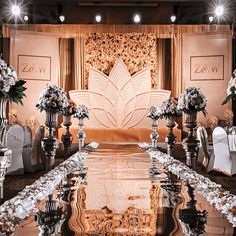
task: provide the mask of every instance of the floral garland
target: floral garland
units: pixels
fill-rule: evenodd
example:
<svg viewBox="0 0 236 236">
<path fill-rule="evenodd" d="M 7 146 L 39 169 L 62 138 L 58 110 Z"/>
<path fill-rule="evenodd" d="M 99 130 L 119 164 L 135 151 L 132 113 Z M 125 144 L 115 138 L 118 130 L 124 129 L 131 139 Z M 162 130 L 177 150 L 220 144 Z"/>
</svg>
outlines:
<svg viewBox="0 0 236 236">
<path fill-rule="evenodd" d="M 9 101 L 12 102 L 23 104 L 22 100 L 25 95 L 24 91 L 27 89 L 23 86 L 26 82 L 23 80 L 17 80 L 17 74 L 14 68 L 9 65 L 3 60 L 0 57 L 0 99 L 4 99 Z"/>
<path fill-rule="evenodd" d="M 65 109 L 69 104 L 68 99 L 66 93 L 63 89 L 59 88 L 55 85 L 46 85 L 46 86 L 41 92 L 39 95 L 38 105 L 37 103 L 36 107 L 39 109 L 41 113 L 43 110 L 55 113 L 62 113 L 63 109 Z"/>
<path fill-rule="evenodd" d="M 174 98 L 170 97 L 172 98 L 170 98 L 163 102 L 163 103 L 160 108 L 161 113 L 161 117 L 164 118 L 176 118 L 180 116 L 181 116 L 181 110 L 180 112 L 177 108 L 178 103 L 177 102 Z"/>
<path fill-rule="evenodd" d="M 48 173 L 41 177 L 37 180 L 31 185 L 24 188 L 18 195 L 13 198 L 9 200 L 4 202 L 0 207 L 0 232 L 4 235 L 10 235 L 15 231 L 15 227 L 24 219 L 30 215 L 33 211 L 37 211 L 36 203 L 44 199 L 54 191 L 59 184 L 66 176 L 79 167 L 84 159 L 88 156 L 88 152 L 84 152 L 80 153 L 78 152 L 59 165 Z M 94 142 L 86 146 L 88 151 L 97 148 L 99 144 Z"/>
<path fill-rule="evenodd" d="M 236 69 L 235 69 L 231 76 L 230 80 L 228 84 L 227 92 L 227 96 L 223 102 L 222 105 L 224 105 L 232 99 L 236 94 Z"/>
<path fill-rule="evenodd" d="M 194 112 L 202 111 L 205 116 L 206 116 L 207 113 L 205 109 L 206 107 L 206 98 L 202 93 L 199 88 L 193 87 L 189 87 L 181 94 L 178 100 L 178 102 L 177 109 L 185 113 L 190 114 Z"/>
<path fill-rule="evenodd" d="M 149 111 L 147 117 L 151 118 L 152 120 L 156 120 L 160 118 L 161 116 L 161 111 L 159 107 L 155 106 L 151 106 Z"/>
<path fill-rule="evenodd" d="M 79 105 L 74 116 L 76 118 L 81 119 L 88 118 L 89 120 L 89 115 L 88 108 L 84 105 Z"/>
<path fill-rule="evenodd" d="M 186 166 L 186 165 L 170 156 L 159 151 L 154 151 L 149 149 L 151 145 L 145 144 L 139 146 L 148 150 L 150 157 L 156 159 L 163 164 L 166 169 L 174 174 L 180 178 L 180 179 L 188 181 L 189 184 L 198 191 L 198 193 L 205 197 L 210 204 L 214 204 L 215 208 L 225 214 L 229 222 L 232 223 L 233 227 L 236 227 L 236 196 L 228 191 L 223 190 L 220 184 L 217 184 L 209 179 L 197 173 L 193 170 Z"/>
</svg>

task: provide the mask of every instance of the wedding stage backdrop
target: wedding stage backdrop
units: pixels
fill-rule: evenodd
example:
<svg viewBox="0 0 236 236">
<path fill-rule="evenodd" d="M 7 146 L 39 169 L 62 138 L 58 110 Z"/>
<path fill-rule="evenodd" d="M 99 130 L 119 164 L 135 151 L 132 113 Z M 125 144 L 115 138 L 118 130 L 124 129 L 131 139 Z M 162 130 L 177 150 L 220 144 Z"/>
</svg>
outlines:
<svg viewBox="0 0 236 236">
<path fill-rule="evenodd" d="M 57 84 L 67 91 L 75 89 L 88 89 L 88 72 L 92 67 L 108 75 L 116 60 L 122 59 L 128 68 L 129 73 L 132 75 L 145 68 L 150 68 L 151 72 L 151 83 L 152 89 L 165 89 L 167 84 L 171 91 L 171 96 L 178 97 L 187 86 L 195 84 L 205 92 L 208 100 L 209 115 L 215 115 L 222 119 L 224 110 L 228 108 L 228 105 L 218 109 L 213 109 L 215 106 L 220 107 L 224 91 L 221 96 L 214 96 L 210 89 L 219 89 L 225 91 L 231 70 L 230 66 L 231 60 L 231 38 L 232 33 L 228 25 L 36 25 L 9 25 L 3 24 L 3 31 L 4 37 L 11 37 L 10 53 L 11 55 L 11 64 L 17 68 L 24 68 L 24 63 L 31 62 L 37 64 L 44 63 L 48 65 L 51 63 L 51 76 L 52 80 L 48 81 L 49 69 L 46 73 L 46 77 L 40 79 L 40 76 L 32 77 L 27 84 L 29 87 L 27 91 L 31 91 L 34 95 L 34 99 L 30 99 L 30 103 L 25 105 L 39 114 L 34 107 L 36 103 L 38 93 L 38 89 L 48 82 Z M 199 64 L 204 66 L 206 62 L 213 63 L 220 63 L 219 67 L 220 79 L 216 79 L 215 75 L 219 72 L 205 73 L 200 73 L 193 75 L 193 70 L 189 68 Z M 165 53 L 169 53 L 171 58 L 167 67 L 171 74 L 170 78 L 166 76 L 164 66 L 166 57 Z M 166 52 L 164 47 L 165 43 L 165 39 L 170 39 L 171 44 L 170 51 Z M 36 38 L 40 37 L 51 37 L 52 41 L 44 41 L 44 44 Z M 24 123 L 25 117 L 29 116 L 28 107 L 20 117 Z M 27 34 L 29 35 L 28 40 L 17 40 Z M 20 76 L 26 77 L 31 75 L 20 72 Z M 199 121 L 205 121 L 206 118 L 200 117 Z M 208 69 L 215 67 L 207 64 Z M 42 80 L 38 87 L 38 79 Z M 17 29 L 17 35 L 12 33 Z M 50 62 L 50 57 L 54 58 Z M 201 43 L 197 43 L 199 39 Z M 211 40 L 209 35 L 212 35 Z"/>
</svg>

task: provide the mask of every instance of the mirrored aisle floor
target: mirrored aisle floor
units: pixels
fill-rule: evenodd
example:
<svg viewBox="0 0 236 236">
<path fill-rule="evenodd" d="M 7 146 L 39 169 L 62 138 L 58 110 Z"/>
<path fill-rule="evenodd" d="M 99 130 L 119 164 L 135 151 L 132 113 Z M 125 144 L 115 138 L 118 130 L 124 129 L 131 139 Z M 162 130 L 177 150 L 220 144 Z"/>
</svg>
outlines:
<svg viewBox="0 0 236 236">
<path fill-rule="evenodd" d="M 18 226 L 14 235 L 18 236 L 51 235 L 133 235 L 137 236 L 146 235 L 162 235 L 166 236 L 171 235 L 234 235 L 234 230 L 232 226 L 223 215 L 212 206 L 202 197 L 193 190 L 186 182 L 178 180 L 177 177 L 167 172 L 160 163 L 150 159 L 137 145 L 126 145 L 100 144 L 98 148 L 87 156 L 79 168 L 68 176 L 48 198 L 38 204 L 39 212 L 33 214 L 25 220 Z"/>
</svg>

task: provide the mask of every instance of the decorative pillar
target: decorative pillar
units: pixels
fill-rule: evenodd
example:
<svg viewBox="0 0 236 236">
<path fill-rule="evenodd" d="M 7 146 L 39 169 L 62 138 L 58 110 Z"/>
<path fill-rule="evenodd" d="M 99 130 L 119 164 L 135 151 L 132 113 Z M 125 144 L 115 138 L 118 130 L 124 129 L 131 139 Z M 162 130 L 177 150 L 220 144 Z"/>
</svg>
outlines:
<svg viewBox="0 0 236 236">
<path fill-rule="evenodd" d="M 150 137 L 152 145 L 153 148 L 157 148 L 157 146 L 159 135 L 157 132 L 157 126 L 158 128 L 157 121 L 156 119 L 153 119 L 152 124 L 152 131 L 150 135 Z"/>
<path fill-rule="evenodd" d="M 70 127 L 72 123 L 71 120 L 71 115 L 65 116 L 64 114 L 63 117 L 63 124 L 66 128 L 64 133 L 63 133 L 61 138 L 64 146 L 64 159 L 67 159 L 69 157 L 70 153 L 70 151 L 73 139 L 72 135 L 69 130 Z"/>
<path fill-rule="evenodd" d="M 197 112 L 193 112 L 191 113 L 186 113 L 186 116 L 185 127 L 189 129 L 188 137 L 183 140 L 183 147 L 186 153 L 186 158 L 187 156 L 186 162 L 187 166 L 191 167 L 192 169 L 196 169 L 196 161 L 199 149 L 199 141 L 196 139 L 194 129 L 197 125 Z"/>
<path fill-rule="evenodd" d="M 46 159 L 45 168 L 45 170 L 49 170 L 51 169 L 53 165 L 55 160 L 56 150 L 59 146 L 59 142 L 58 141 L 54 136 L 53 132 L 53 128 L 57 127 L 58 121 L 58 113 L 50 112 L 51 111 L 46 111 L 46 119 L 45 124 L 48 128 L 48 136 L 42 139 L 42 149 L 44 150 Z"/>
<path fill-rule="evenodd" d="M 169 132 L 166 138 L 165 137 L 165 141 L 167 144 L 167 153 L 168 155 L 172 155 L 173 153 L 173 148 L 176 142 L 176 137 L 173 133 L 173 129 L 175 126 L 175 118 L 173 117 L 169 117 L 171 118 L 167 118 L 167 121 L 166 126 L 168 127 L 169 131 Z"/>
<path fill-rule="evenodd" d="M 84 120 L 85 118 L 89 118 L 89 114 L 88 109 L 85 105 L 79 105 L 76 112 L 74 117 L 78 118 L 79 132 L 78 130 L 77 136 L 79 140 L 79 151 L 81 151 L 84 145 L 84 139 L 86 136 L 83 129 L 84 125 Z"/>
</svg>

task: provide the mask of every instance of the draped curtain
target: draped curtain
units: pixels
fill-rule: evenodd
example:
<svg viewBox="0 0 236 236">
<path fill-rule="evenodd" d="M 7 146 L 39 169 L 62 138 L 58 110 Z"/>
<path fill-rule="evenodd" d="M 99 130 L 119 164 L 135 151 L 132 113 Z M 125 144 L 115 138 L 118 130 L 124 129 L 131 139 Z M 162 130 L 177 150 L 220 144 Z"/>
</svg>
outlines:
<svg viewBox="0 0 236 236">
<path fill-rule="evenodd" d="M 60 84 L 65 90 L 76 89 L 84 89 L 83 85 L 84 83 L 84 63 L 85 57 L 84 52 L 85 36 L 90 33 L 154 33 L 157 39 L 164 39 L 168 38 L 171 39 L 171 78 L 166 84 L 166 75 L 167 69 L 163 70 L 165 66 L 165 57 L 162 58 L 159 63 L 160 69 L 158 75 L 161 81 L 160 88 L 165 88 L 170 87 L 173 96 L 178 97 L 182 89 L 182 37 L 184 33 L 189 33 L 226 32 L 231 33 L 230 26 L 228 25 L 36 25 L 38 24 L 30 25 L 13 25 L 3 24 L 3 28 L 2 30 L 4 37 L 9 37 L 11 29 L 18 30 L 53 33 L 60 37 L 60 62 L 61 66 L 60 77 Z M 166 56 L 165 51 L 166 45 L 164 41 L 157 41 L 159 46 L 158 57 L 158 61 L 162 56 Z"/>
</svg>

